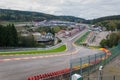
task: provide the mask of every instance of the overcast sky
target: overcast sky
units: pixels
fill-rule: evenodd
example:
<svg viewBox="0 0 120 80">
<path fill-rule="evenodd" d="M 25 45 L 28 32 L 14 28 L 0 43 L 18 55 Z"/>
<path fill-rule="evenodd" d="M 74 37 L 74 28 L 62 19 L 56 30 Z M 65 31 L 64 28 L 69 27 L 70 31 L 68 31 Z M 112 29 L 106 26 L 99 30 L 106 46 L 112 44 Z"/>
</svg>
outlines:
<svg viewBox="0 0 120 80">
<path fill-rule="evenodd" d="M 21 10 L 34 11 L 50 14 L 59 15 L 69 15 L 83 18 L 87 19 L 91 19 L 104 16 L 113 15 L 119 15 L 120 13 L 120 0 L 0 0 L 0 8 L 9 9 Z"/>
</svg>

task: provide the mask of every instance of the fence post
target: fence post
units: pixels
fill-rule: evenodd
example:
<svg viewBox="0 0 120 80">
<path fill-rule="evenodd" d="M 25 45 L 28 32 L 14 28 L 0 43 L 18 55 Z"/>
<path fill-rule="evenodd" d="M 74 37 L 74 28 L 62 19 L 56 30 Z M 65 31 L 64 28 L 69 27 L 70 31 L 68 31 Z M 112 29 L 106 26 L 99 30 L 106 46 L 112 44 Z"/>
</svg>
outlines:
<svg viewBox="0 0 120 80">
<path fill-rule="evenodd" d="M 102 57 L 102 53 L 100 56 L 101 59 L 99 60 L 101 60 L 100 65 L 103 65 Z"/>
<path fill-rule="evenodd" d="M 72 72 L 72 60 L 70 60 L 70 80 L 71 80 Z"/>
<path fill-rule="evenodd" d="M 88 69 L 88 80 L 89 80 L 90 68 L 90 56 L 88 56 L 88 66 L 89 64 Z"/>
<path fill-rule="evenodd" d="M 105 53 L 104 65 L 106 65 L 107 54 Z"/>
<path fill-rule="evenodd" d="M 80 74 L 82 77 L 82 58 L 80 58 Z"/>
<path fill-rule="evenodd" d="M 115 74 L 113 77 L 113 80 L 117 80 L 115 78 Z"/>
<path fill-rule="evenodd" d="M 95 71 L 96 69 L 96 64 L 97 66 L 96 57 L 96 53 L 95 55 L 95 65 L 94 63 L 95 67 Z"/>
</svg>

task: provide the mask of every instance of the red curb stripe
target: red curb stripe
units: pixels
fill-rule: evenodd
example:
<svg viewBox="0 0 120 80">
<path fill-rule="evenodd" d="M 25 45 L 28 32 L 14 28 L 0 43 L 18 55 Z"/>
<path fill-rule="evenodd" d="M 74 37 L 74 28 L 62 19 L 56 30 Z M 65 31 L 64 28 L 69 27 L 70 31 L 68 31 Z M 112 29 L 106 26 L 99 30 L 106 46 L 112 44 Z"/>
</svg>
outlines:
<svg viewBox="0 0 120 80">
<path fill-rule="evenodd" d="M 0 62 L 12 61 L 23 60 L 38 59 L 47 58 L 57 57 L 64 56 L 66 56 L 75 54 L 79 51 L 77 49 L 75 52 L 71 52 L 71 54 L 69 53 L 63 54 L 59 54 L 51 55 L 41 56 L 29 57 L 17 58 L 5 59 L 1 59 Z"/>
<path fill-rule="evenodd" d="M 3 60 L 0 60 L 0 62 L 3 62 Z"/>
</svg>

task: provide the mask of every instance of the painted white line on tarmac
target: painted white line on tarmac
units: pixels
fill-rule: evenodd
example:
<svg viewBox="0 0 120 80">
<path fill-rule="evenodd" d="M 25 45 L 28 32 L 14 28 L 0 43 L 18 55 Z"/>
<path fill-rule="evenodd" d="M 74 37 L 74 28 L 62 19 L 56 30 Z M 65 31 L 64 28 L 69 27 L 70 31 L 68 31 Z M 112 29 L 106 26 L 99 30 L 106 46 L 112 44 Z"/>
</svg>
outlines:
<svg viewBox="0 0 120 80">
<path fill-rule="evenodd" d="M 26 60 L 35 59 L 48 58 L 54 57 L 67 56 L 76 54 L 79 50 L 78 49 L 73 52 L 64 54 L 60 54 L 56 55 L 58 54 L 52 55 L 47 56 L 49 55 L 46 56 L 41 56 L 29 57 L 17 58 L 4 59 L 0 59 L 0 63 L 1 62 L 13 61 L 22 60 Z"/>
</svg>

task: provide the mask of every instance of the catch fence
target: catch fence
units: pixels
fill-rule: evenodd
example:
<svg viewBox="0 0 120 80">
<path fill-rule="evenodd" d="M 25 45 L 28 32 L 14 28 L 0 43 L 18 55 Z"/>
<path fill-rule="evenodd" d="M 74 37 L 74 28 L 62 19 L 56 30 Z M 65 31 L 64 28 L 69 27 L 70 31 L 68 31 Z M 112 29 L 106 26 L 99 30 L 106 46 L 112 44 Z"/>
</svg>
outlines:
<svg viewBox="0 0 120 80">
<path fill-rule="evenodd" d="M 87 77 L 82 80 L 120 80 L 120 75 L 110 75 L 112 76 L 108 75 L 110 76 L 104 76 L 98 77 L 100 76 L 92 77 Z"/>
<path fill-rule="evenodd" d="M 94 55 L 92 55 L 85 57 L 80 58 L 71 60 L 70 63 L 70 76 L 71 76 L 76 73 L 77 74 L 81 74 L 79 75 L 83 76 L 83 78 L 90 75 L 92 73 L 96 71 L 97 70 L 99 70 L 99 67 L 102 66 L 106 65 L 108 63 L 114 58 L 120 54 L 120 43 L 119 45 L 113 48 L 109 49 L 109 50 L 111 53 L 112 54 L 108 56 L 106 52 L 102 52 Z"/>
<path fill-rule="evenodd" d="M 74 74 L 80 74 L 83 78 L 83 80 L 119 80 L 120 78 L 120 76 L 105 76 L 103 75 L 94 77 L 90 77 L 90 74 L 96 71 L 98 71 L 100 66 L 103 66 L 110 62 L 111 60 L 120 54 L 120 43 L 119 45 L 111 49 L 108 50 L 111 52 L 111 55 L 108 56 L 105 52 L 97 53 L 99 54 L 92 55 L 85 57 L 74 59 L 70 60 L 70 68 L 65 69 L 63 70 L 50 73 L 48 73 L 44 74 L 31 77 L 28 78 L 28 80 L 71 80 L 71 76 Z M 101 79 L 98 79 L 99 78 Z"/>
</svg>

